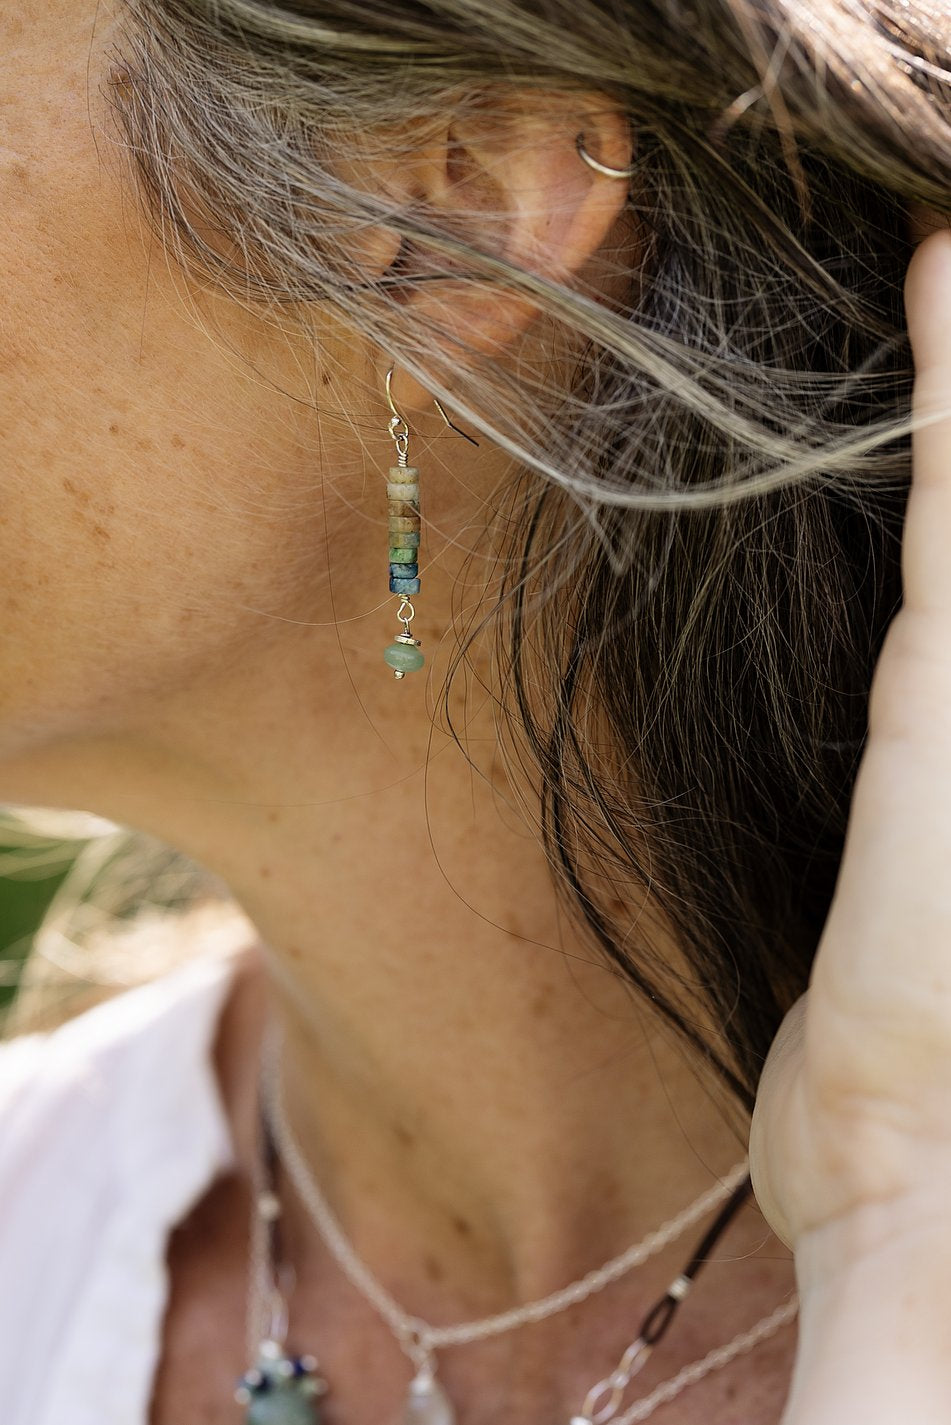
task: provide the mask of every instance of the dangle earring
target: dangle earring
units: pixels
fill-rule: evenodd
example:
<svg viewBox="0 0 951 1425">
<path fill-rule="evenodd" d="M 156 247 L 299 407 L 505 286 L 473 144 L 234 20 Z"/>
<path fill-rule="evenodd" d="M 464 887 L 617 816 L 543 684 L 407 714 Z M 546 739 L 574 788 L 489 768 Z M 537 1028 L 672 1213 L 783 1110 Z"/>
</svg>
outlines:
<svg viewBox="0 0 951 1425">
<path fill-rule="evenodd" d="M 413 636 L 409 625 L 416 613 L 410 597 L 420 590 L 419 566 L 420 522 L 418 467 L 408 465 L 409 426 L 394 404 L 391 387 L 394 370 L 391 366 L 385 377 L 386 399 L 393 414 L 387 426 L 397 448 L 397 464 L 389 468 L 387 486 L 389 529 L 389 590 L 401 597 L 397 617 L 404 627 L 383 653 L 384 661 L 394 669 L 394 678 L 399 679 L 423 666 L 425 657 L 419 650 L 420 640 Z M 434 403 L 448 426 L 474 445 L 480 444 L 452 423 L 437 399 Z"/>
</svg>

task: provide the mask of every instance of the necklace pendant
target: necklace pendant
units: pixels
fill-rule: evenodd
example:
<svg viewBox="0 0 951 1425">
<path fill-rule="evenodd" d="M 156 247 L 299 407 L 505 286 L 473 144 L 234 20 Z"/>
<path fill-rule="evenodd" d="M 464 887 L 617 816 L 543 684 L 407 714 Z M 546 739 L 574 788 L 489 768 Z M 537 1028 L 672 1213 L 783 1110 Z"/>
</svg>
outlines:
<svg viewBox="0 0 951 1425">
<path fill-rule="evenodd" d="M 261 1343 L 257 1364 L 242 1377 L 235 1392 L 235 1401 L 246 1406 L 245 1425 L 322 1425 L 323 1414 L 319 1401 L 328 1391 L 327 1383 L 318 1373 L 316 1358 L 310 1355 L 296 1356 L 286 1354 L 282 1345 L 273 1339 Z"/>
<path fill-rule="evenodd" d="M 411 1384 L 401 1425 L 455 1425 L 455 1414 L 443 1389 L 435 1379 L 430 1367 L 424 1365 L 419 1371 Z"/>
</svg>

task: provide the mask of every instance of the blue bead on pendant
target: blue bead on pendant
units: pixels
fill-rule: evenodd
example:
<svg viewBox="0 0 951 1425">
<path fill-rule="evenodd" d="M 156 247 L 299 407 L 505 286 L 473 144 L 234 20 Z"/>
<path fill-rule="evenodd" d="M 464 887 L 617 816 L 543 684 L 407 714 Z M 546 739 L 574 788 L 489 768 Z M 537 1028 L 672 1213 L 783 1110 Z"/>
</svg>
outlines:
<svg viewBox="0 0 951 1425">
<path fill-rule="evenodd" d="M 315 1358 L 309 1355 L 297 1356 L 287 1355 L 279 1342 L 268 1340 L 260 1345 L 257 1365 L 244 1374 L 235 1392 L 236 1402 L 246 1406 L 245 1425 L 322 1425 L 320 1399 L 328 1390 L 327 1382 L 319 1375 Z"/>
</svg>

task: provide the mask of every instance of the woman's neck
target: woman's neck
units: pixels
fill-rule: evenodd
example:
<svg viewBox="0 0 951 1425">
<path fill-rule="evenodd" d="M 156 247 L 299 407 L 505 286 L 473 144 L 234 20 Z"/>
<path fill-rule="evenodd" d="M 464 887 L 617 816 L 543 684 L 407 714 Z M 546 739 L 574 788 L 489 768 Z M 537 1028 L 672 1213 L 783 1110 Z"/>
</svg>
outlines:
<svg viewBox="0 0 951 1425">
<path fill-rule="evenodd" d="M 744 1153 L 742 1141 L 624 978 L 585 942 L 560 909 L 539 837 L 525 822 L 500 762 L 493 701 L 461 678 L 465 707 L 451 709 L 467 755 L 433 723 L 425 674 L 396 684 L 379 661 L 354 692 L 339 654 L 340 627 L 274 623 L 245 659 L 151 699 L 140 728 L 53 747 L 22 768 L 24 783 L 62 786 L 68 801 L 151 831 L 222 876 L 261 934 L 277 1010 L 285 1021 L 288 1104 L 300 1141 L 358 1248 L 410 1284 L 428 1257 L 457 1294 L 452 1309 L 490 1310 L 544 1294 L 607 1259 L 704 1191 Z M 439 611 L 451 607 L 449 569 L 445 589 L 434 588 L 429 626 L 417 619 L 437 680 L 446 674 L 439 642 Z M 359 646 L 382 647 L 391 630 L 391 610 L 379 610 L 377 633 L 363 628 Z M 629 948 L 636 955 L 647 915 L 630 929 Z M 657 932 L 650 951 L 675 956 Z"/>
<path fill-rule="evenodd" d="M 446 756 L 430 767 L 426 819 L 411 809 L 423 799 L 412 779 L 377 795 L 372 826 L 359 797 L 339 802 L 317 829 L 285 815 L 274 825 L 275 842 L 290 834 L 297 856 L 269 855 L 244 903 L 267 945 L 266 975 L 285 1034 L 283 1069 L 288 1113 L 305 1155 L 358 1251 L 410 1284 L 423 1261 L 457 1294 L 450 1305 L 434 1287 L 433 1311 L 487 1313 L 544 1295 L 617 1253 L 699 1195 L 744 1155 L 740 1134 L 618 972 L 607 968 L 560 917 L 544 857 L 523 831 L 507 828 L 490 805 L 493 788 L 480 781 L 460 792 Z M 431 836 L 440 859 L 411 853 Z"/>
</svg>

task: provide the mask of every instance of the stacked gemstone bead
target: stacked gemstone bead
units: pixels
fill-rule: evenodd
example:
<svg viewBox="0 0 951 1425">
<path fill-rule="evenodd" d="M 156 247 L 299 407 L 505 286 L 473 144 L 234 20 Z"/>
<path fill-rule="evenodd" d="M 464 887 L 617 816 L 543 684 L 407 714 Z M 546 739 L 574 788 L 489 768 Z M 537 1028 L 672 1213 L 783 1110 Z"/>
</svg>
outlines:
<svg viewBox="0 0 951 1425">
<path fill-rule="evenodd" d="M 419 486 L 419 470 L 410 466 L 390 467 L 387 488 L 389 523 L 389 592 L 409 596 L 419 592 L 418 557 L 420 537 Z"/>
<path fill-rule="evenodd" d="M 244 1425 L 321 1425 L 323 1418 L 320 1400 L 328 1391 L 327 1382 L 319 1375 L 316 1358 L 309 1355 L 300 1356 L 288 1355 L 278 1342 L 269 1340 L 260 1345 L 257 1365 L 243 1375 L 235 1392 L 235 1399 L 247 1408 Z"/>
</svg>

